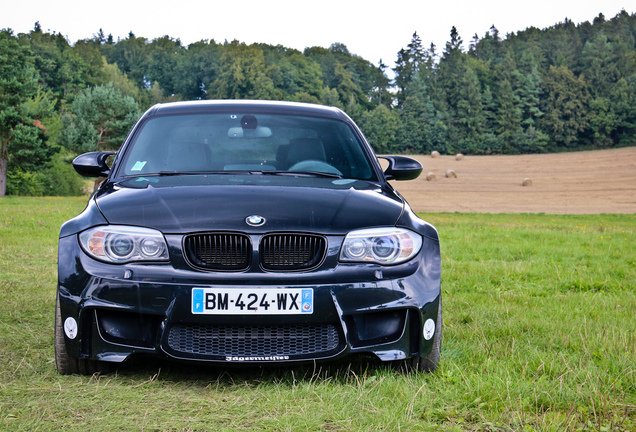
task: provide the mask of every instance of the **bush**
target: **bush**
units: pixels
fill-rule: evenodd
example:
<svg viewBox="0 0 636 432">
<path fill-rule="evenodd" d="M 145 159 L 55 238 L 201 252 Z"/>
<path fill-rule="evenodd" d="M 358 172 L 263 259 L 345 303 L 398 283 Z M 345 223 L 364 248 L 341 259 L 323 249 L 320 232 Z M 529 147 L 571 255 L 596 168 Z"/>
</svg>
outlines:
<svg viewBox="0 0 636 432">
<path fill-rule="evenodd" d="M 53 158 L 50 166 L 38 172 L 23 171 L 18 169 L 11 170 L 7 175 L 7 195 L 30 196 L 78 196 L 86 194 L 86 182 L 80 175 L 76 173 L 71 164 L 72 155 L 68 153 L 58 153 Z"/>
<path fill-rule="evenodd" d="M 72 159 L 72 155 L 66 154 L 59 154 L 54 157 L 52 166 L 41 172 L 39 176 L 43 189 L 43 194 L 47 196 L 78 196 L 86 194 L 86 182 L 73 168 L 71 163 Z"/>
<path fill-rule="evenodd" d="M 39 181 L 38 176 L 36 173 L 20 171 L 21 170 L 15 170 L 7 173 L 6 195 L 31 196 L 43 196 L 43 186 Z"/>
</svg>

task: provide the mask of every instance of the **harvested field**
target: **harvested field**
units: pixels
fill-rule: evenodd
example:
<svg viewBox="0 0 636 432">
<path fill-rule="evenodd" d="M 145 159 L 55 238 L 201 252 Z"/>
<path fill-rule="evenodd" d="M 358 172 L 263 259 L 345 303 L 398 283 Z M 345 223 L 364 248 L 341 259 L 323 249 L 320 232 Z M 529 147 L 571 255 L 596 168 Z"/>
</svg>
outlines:
<svg viewBox="0 0 636 432">
<path fill-rule="evenodd" d="M 506 156 L 467 156 L 457 161 L 455 155 L 433 158 L 429 155 L 415 157 L 424 167 L 422 175 L 417 180 L 392 183 L 405 197 L 416 212 L 531 213 L 568 214 L 636 213 L 636 147 L 618 149 L 554 154 Z M 457 174 L 457 178 L 448 178 L 445 174 L 450 168 Z M 436 178 L 431 181 L 426 181 L 427 173 L 433 173 Z M 532 184 L 528 186 L 522 186 L 523 179 L 530 179 Z"/>
</svg>

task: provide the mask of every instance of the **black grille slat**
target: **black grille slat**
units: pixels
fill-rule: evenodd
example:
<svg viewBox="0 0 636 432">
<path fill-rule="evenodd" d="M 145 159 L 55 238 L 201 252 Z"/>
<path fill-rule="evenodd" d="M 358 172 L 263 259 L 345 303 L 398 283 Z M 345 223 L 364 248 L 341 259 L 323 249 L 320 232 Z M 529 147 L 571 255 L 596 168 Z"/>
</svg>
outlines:
<svg viewBox="0 0 636 432">
<path fill-rule="evenodd" d="M 232 233 L 202 233 L 186 236 L 184 242 L 184 251 L 189 262 L 195 267 L 209 270 L 230 271 L 244 271 L 250 266 L 252 248 L 250 239 L 246 234 Z M 267 234 L 261 239 L 259 251 L 261 265 L 264 270 L 275 271 L 300 271 L 313 269 L 319 265 L 325 257 L 327 243 L 324 237 L 308 234 L 286 233 Z"/>
<path fill-rule="evenodd" d="M 301 234 L 271 234 L 264 237 L 261 242 L 260 253 L 262 267 L 266 270 L 280 271 L 289 270 L 307 270 L 316 267 L 321 263 L 326 251 L 326 240 L 322 237 L 313 235 Z"/>
<path fill-rule="evenodd" d="M 250 263 L 251 249 L 251 244 L 249 239 L 246 235 L 231 233 L 207 233 L 187 236 L 184 241 L 184 250 L 190 262 L 196 267 L 213 270 L 219 270 L 238 271 L 247 269 Z"/>
<path fill-rule="evenodd" d="M 175 353 L 196 356 L 224 357 L 231 356 L 247 357 L 278 356 L 310 356 L 320 354 L 329 354 L 340 347 L 340 337 L 334 324 L 314 325 L 249 326 L 199 325 L 185 325 L 179 324 L 170 328 L 167 340 L 168 348 Z"/>
</svg>

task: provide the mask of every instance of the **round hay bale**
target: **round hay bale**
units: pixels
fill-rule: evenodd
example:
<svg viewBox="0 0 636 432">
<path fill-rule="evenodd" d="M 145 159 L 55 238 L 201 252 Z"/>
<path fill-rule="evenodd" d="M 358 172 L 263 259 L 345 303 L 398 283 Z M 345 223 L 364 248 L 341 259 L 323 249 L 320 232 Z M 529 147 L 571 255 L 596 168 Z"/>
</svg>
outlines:
<svg viewBox="0 0 636 432">
<path fill-rule="evenodd" d="M 428 172 L 426 176 L 426 180 L 428 181 L 432 181 L 436 179 L 436 175 L 432 172 Z"/>
<path fill-rule="evenodd" d="M 460 153 L 458 153 L 455 158 L 458 161 L 460 161 L 464 159 L 464 155 Z"/>
<path fill-rule="evenodd" d="M 438 158 L 440 155 L 441 154 L 437 151 L 432 151 L 431 156 L 433 158 Z"/>
<path fill-rule="evenodd" d="M 526 187 L 527 186 L 532 186 L 532 180 L 529 178 L 525 178 L 522 183 L 522 186 Z"/>
<path fill-rule="evenodd" d="M 445 173 L 445 176 L 448 178 L 457 178 L 457 175 L 454 170 L 450 169 L 447 169 Z"/>
</svg>

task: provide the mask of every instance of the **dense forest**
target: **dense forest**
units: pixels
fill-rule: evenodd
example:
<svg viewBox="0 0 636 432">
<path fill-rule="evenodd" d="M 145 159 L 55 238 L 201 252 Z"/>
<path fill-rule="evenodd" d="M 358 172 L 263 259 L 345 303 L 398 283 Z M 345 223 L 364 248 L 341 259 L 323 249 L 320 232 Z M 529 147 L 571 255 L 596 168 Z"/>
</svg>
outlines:
<svg viewBox="0 0 636 432">
<path fill-rule="evenodd" d="M 129 129 L 143 111 L 157 102 L 200 99 L 268 99 L 308 102 L 341 107 L 358 123 L 377 153 L 428 153 L 511 154 L 566 151 L 636 145 L 636 15 L 623 11 L 609 20 L 602 15 L 578 25 L 567 19 L 547 29 L 530 28 L 503 37 L 493 25 L 482 37 L 476 35 L 466 44 L 453 26 L 446 47 L 425 46 L 417 32 L 397 54 L 392 72 L 382 61 L 378 66 L 350 52 L 345 45 L 336 42 L 328 48 L 308 47 L 303 52 L 281 46 L 205 40 L 185 46 L 177 39 L 167 36 L 152 40 L 130 33 L 126 39 L 116 41 L 100 29 L 92 38 L 71 43 L 60 34 L 43 32 L 38 22 L 29 33 L 14 34 L 10 29 L 0 30 L 0 195 L 9 194 L 59 195 L 80 193 L 83 182 L 67 164 L 74 155 L 87 151 L 118 148 Z"/>
</svg>

